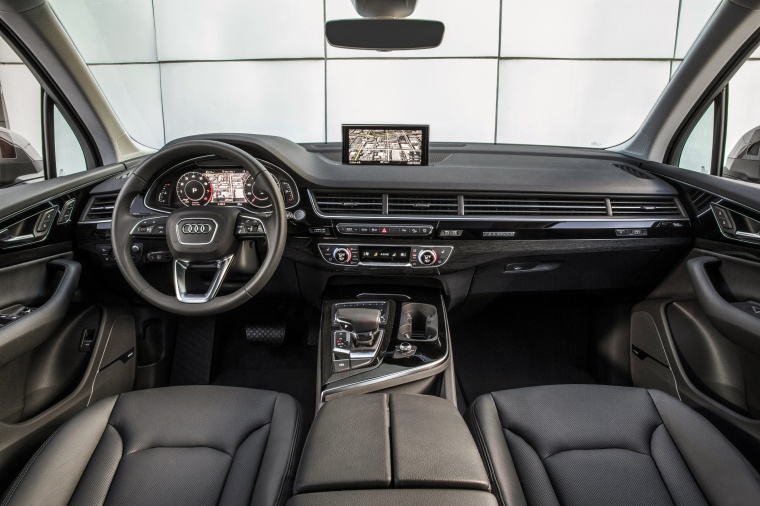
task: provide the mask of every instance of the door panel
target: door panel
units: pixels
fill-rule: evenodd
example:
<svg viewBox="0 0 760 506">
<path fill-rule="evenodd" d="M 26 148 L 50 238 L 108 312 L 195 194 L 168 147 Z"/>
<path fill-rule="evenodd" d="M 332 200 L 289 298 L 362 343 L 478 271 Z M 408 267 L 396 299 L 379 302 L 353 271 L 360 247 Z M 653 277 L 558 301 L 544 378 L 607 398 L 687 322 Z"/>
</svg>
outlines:
<svg viewBox="0 0 760 506">
<path fill-rule="evenodd" d="M 0 489 L 4 489 L 39 445 L 66 420 L 88 405 L 104 397 L 133 389 L 135 369 L 135 323 L 128 304 L 115 299 L 105 303 L 95 294 L 90 294 L 79 281 L 85 273 L 75 254 L 75 227 L 92 187 L 124 169 L 122 164 L 32 184 L 0 189 L 0 329 L 0 473 Z"/>
</svg>

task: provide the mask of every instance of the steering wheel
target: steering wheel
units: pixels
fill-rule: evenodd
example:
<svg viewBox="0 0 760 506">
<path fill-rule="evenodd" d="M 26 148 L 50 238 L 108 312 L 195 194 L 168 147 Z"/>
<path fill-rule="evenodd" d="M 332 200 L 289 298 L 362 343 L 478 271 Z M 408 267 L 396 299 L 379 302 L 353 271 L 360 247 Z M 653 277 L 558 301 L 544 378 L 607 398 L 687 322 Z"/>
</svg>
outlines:
<svg viewBox="0 0 760 506">
<path fill-rule="evenodd" d="M 166 146 L 145 160 L 126 181 L 115 203 L 112 222 L 112 247 L 117 266 L 127 281 L 141 297 L 153 305 L 169 312 L 181 315 L 211 315 L 230 310 L 248 301 L 265 286 L 274 273 L 281 259 L 286 242 L 287 226 L 285 206 L 282 196 L 274 180 L 259 161 L 241 149 L 225 143 L 207 140 L 193 140 L 180 142 Z M 254 179 L 254 183 L 269 195 L 272 204 L 271 213 L 253 215 L 233 206 L 219 206 L 191 207 L 174 210 L 167 218 L 165 227 L 167 243 L 173 258 L 173 278 L 176 297 L 166 295 L 149 284 L 138 271 L 131 253 L 133 231 L 147 218 L 131 216 L 130 210 L 133 200 L 167 169 L 196 157 L 211 155 L 224 158 L 248 171 Z M 229 295 L 216 296 L 243 241 L 264 237 L 267 242 L 267 254 L 254 276 L 242 287 Z M 207 293 L 189 293 L 186 279 L 187 271 L 195 266 L 213 267 L 216 271 Z"/>
</svg>

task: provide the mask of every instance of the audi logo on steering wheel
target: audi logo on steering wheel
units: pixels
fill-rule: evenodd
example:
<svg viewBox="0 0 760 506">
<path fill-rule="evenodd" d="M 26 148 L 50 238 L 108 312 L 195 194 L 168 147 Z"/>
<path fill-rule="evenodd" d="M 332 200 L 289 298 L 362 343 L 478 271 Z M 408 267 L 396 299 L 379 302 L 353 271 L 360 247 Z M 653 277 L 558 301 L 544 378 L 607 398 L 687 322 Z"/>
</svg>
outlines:
<svg viewBox="0 0 760 506">
<path fill-rule="evenodd" d="M 210 224 L 204 223 L 186 223 L 182 225 L 181 230 L 183 234 L 207 234 L 211 232 L 212 228 Z"/>
</svg>

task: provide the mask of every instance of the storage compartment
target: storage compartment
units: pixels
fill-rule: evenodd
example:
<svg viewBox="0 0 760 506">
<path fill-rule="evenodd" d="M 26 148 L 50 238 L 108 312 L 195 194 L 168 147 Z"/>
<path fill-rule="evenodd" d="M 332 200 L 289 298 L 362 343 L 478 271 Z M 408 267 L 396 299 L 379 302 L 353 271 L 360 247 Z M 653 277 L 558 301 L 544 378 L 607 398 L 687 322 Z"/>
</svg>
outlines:
<svg viewBox="0 0 760 506">
<path fill-rule="evenodd" d="M 465 422 L 453 404 L 445 399 L 429 396 L 393 393 L 357 395 L 340 398 L 326 403 L 319 412 L 308 436 L 295 482 L 293 504 L 315 504 L 308 496 L 322 497 L 321 492 L 336 492 L 326 503 L 342 498 L 340 491 L 362 491 L 395 503 L 397 498 L 402 505 L 415 498 L 415 504 L 438 503 L 440 489 L 454 489 L 460 492 L 447 492 L 468 504 L 496 504 L 490 493 L 490 483 L 478 450 Z"/>
</svg>

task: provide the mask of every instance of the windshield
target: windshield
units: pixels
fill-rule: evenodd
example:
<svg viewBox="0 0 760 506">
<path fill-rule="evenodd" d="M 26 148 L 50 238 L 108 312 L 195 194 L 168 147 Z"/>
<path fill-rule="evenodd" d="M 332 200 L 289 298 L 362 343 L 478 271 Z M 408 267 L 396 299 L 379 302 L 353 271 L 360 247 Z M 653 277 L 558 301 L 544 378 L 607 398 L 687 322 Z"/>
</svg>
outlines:
<svg viewBox="0 0 760 506">
<path fill-rule="evenodd" d="M 720 0 L 543 0 L 419 0 L 412 18 L 440 20 L 446 25 L 443 43 L 435 49 L 388 52 L 361 51 L 334 48 L 325 43 L 324 21 L 359 17 L 348 0 L 49 0 L 122 123 L 136 141 L 155 149 L 178 137 L 209 132 L 244 132 L 282 136 L 297 142 L 341 142 L 341 124 L 405 124 L 430 125 L 430 141 L 531 144 L 594 147 L 608 147 L 624 142 L 635 133 Z"/>
</svg>

